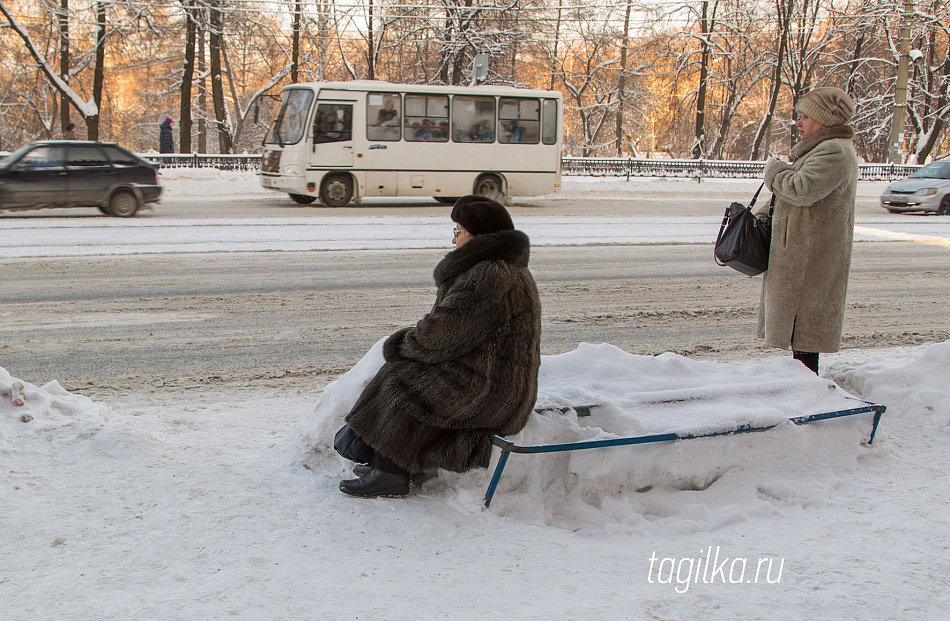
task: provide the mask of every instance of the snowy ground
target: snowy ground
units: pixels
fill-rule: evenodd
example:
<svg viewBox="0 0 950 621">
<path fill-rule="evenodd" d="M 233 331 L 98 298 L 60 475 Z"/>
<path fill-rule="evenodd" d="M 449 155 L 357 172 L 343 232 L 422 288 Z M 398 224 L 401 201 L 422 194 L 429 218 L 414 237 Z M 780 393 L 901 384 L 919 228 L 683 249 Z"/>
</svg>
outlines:
<svg viewBox="0 0 950 621">
<path fill-rule="evenodd" d="M 374 351 L 336 383 L 290 394 L 277 388 L 185 388 L 177 397 L 142 389 L 101 403 L 64 391 L 55 382 L 39 388 L 23 377 L 25 406 L 14 406 L 9 394 L 17 370 L 0 368 L 0 619 L 483 619 L 508 616 L 532 619 L 938 619 L 950 617 L 950 554 L 946 539 L 950 510 L 947 446 L 950 435 L 950 342 L 905 349 L 854 350 L 822 358 L 823 378 L 814 378 L 785 356 L 739 364 L 697 361 L 675 355 L 633 356 L 608 345 L 586 346 L 542 362 L 541 403 L 600 403 L 589 418 L 558 414 L 534 417 L 520 439 L 531 443 L 768 421 L 796 412 L 839 408 L 840 390 L 888 406 L 874 445 L 867 445 L 868 415 L 738 436 L 553 455 L 512 457 L 490 510 L 480 505 L 489 473 L 441 474 L 402 500 L 358 500 L 336 491 L 348 467 L 326 447 L 342 413 L 378 362 Z"/>
</svg>

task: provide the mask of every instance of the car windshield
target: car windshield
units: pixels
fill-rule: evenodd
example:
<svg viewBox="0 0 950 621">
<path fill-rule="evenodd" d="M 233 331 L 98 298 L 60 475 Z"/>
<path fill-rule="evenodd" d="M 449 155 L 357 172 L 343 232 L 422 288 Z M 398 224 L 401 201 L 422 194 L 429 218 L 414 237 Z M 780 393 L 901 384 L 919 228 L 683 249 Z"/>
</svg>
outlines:
<svg viewBox="0 0 950 621">
<path fill-rule="evenodd" d="M 915 173 L 910 176 L 913 178 L 950 179 L 950 161 L 946 162 L 936 162 L 926 165 Z"/>
</svg>

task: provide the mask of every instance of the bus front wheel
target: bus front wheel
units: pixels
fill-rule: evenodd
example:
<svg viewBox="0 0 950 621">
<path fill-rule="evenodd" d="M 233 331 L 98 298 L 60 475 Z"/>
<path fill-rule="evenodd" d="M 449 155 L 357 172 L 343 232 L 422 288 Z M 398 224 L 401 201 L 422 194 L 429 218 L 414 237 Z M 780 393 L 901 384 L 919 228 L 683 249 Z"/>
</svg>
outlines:
<svg viewBox="0 0 950 621">
<path fill-rule="evenodd" d="M 500 203 L 505 200 L 505 196 L 501 179 L 495 175 L 485 175 L 477 180 L 474 190 L 474 194 L 486 197 Z"/>
<path fill-rule="evenodd" d="M 316 199 L 315 196 L 296 194 L 289 194 L 289 197 L 295 202 L 299 204 L 305 205 L 313 203 Z"/>
<path fill-rule="evenodd" d="M 348 175 L 338 174 L 327 175 L 321 184 L 320 195 L 321 202 L 325 205 L 331 207 L 342 207 L 348 204 L 351 200 L 353 196 L 353 188 L 351 179 Z"/>
</svg>

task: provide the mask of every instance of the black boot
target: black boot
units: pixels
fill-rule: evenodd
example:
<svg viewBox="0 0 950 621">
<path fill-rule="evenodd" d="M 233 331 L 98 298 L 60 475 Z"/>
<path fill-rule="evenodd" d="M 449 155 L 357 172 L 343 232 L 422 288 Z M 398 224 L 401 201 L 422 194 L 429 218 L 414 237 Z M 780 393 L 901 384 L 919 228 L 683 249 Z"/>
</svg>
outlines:
<svg viewBox="0 0 950 621">
<path fill-rule="evenodd" d="M 352 468 L 353 472 L 357 477 L 361 477 L 369 473 L 373 468 L 370 464 L 358 464 Z"/>
<path fill-rule="evenodd" d="M 817 375 L 819 374 L 819 353 L 795 351 L 793 349 L 793 358 L 800 361 L 809 369 Z"/>
<path fill-rule="evenodd" d="M 409 493 L 410 485 L 410 479 L 408 474 L 388 473 L 373 467 L 365 474 L 353 479 L 341 481 L 339 485 L 341 491 L 349 495 L 366 498 L 385 497 L 403 497 Z"/>
<path fill-rule="evenodd" d="M 409 473 L 388 459 L 375 452 L 367 466 L 354 468 L 354 472 L 359 476 L 355 479 L 340 481 L 340 488 L 344 493 L 355 496 L 367 498 L 380 497 L 401 497 L 408 494 L 410 480 Z"/>
</svg>

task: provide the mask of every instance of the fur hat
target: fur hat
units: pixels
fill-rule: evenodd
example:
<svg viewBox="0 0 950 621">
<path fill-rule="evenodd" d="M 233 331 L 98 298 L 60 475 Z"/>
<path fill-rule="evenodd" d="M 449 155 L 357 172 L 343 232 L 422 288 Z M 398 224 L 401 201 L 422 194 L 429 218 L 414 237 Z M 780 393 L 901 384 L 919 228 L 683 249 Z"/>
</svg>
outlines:
<svg viewBox="0 0 950 621">
<path fill-rule="evenodd" d="M 467 231 L 473 235 L 478 235 L 515 229 L 511 218 L 505 207 L 495 201 L 483 196 L 469 195 L 456 200 L 451 213 L 451 219 L 462 226 Z"/>
<path fill-rule="evenodd" d="M 810 91 L 799 100 L 795 107 L 799 113 L 810 118 L 827 127 L 847 124 L 855 114 L 855 105 L 852 99 L 842 90 L 834 87 L 822 87 Z"/>
</svg>

